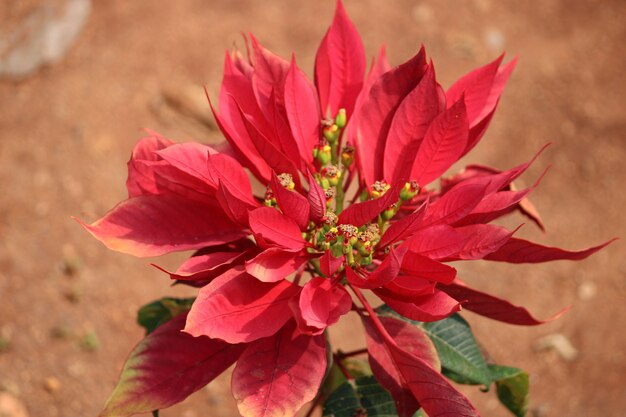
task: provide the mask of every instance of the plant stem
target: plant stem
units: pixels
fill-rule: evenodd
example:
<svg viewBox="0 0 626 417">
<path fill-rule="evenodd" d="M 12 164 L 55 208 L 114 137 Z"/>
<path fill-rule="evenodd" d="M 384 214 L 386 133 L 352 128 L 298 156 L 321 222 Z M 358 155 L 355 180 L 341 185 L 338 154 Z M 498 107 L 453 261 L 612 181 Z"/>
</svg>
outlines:
<svg viewBox="0 0 626 417">
<path fill-rule="evenodd" d="M 301 267 L 300 268 L 296 274 L 293 281 L 294 284 L 299 285 L 299 283 L 301 279 L 305 269 L 306 264 Z"/>
<path fill-rule="evenodd" d="M 368 313 L 368 316 L 365 316 L 362 311 L 356 310 L 358 314 L 362 317 L 368 317 L 372 322 L 383 339 L 385 339 L 392 344 L 396 344 L 395 343 L 382 324 L 380 320 L 369 303 L 367 301 L 359 289 L 349 283 L 347 284 L 359 300 L 365 309 Z"/>
<path fill-rule="evenodd" d="M 347 369 L 345 367 L 342 362 L 341 362 L 343 358 L 342 358 L 337 354 L 339 353 L 333 353 L 334 362 L 340 370 L 345 378 L 348 380 L 352 380 L 354 379 Z"/>
<path fill-rule="evenodd" d="M 341 360 L 347 358 L 364 354 L 368 353 L 368 349 L 367 348 L 364 348 L 356 350 L 348 352 L 337 351 L 336 356 Z"/>
</svg>

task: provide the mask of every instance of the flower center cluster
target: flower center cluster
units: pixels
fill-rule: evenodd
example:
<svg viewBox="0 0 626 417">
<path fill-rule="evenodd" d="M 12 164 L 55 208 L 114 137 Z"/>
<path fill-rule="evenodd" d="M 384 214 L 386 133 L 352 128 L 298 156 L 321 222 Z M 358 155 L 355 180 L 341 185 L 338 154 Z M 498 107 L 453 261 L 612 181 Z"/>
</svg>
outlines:
<svg viewBox="0 0 626 417">
<path fill-rule="evenodd" d="M 398 201 L 383 209 L 376 219 L 360 227 L 350 224 L 338 224 L 339 220 L 338 215 L 343 211 L 345 192 L 350 185 L 349 169 L 355 159 L 355 148 L 349 143 L 340 148 L 342 134 L 347 122 L 347 116 L 344 109 L 340 109 L 334 119 L 325 119 L 321 121 L 322 134 L 319 143 L 313 148 L 313 155 L 315 159 L 316 171 L 313 176 L 318 185 L 323 189 L 326 206 L 326 214 L 317 222 L 311 222 L 307 230 L 303 235 L 311 244 L 311 251 L 328 251 L 336 258 L 343 257 L 344 261 L 342 267 L 365 267 L 373 263 L 377 253 L 377 246 L 385 229 L 397 213 L 403 202 L 410 200 L 420 192 L 420 188 L 416 181 L 407 182 L 400 191 Z M 383 196 L 392 188 L 386 181 L 380 180 L 372 184 L 369 190 L 365 190 L 361 197 L 361 201 L 373 200 Z M 277 176 L 281 185 L 290 191 L 294 188 L 293 177 L 284 173 Z M 265 205 L 275 206 L 276 202 L 272 190 L 268 187 L 265 198 Z M 314 264 L 320 262 L 315 259 L 309 262 Z"/>
</svg>

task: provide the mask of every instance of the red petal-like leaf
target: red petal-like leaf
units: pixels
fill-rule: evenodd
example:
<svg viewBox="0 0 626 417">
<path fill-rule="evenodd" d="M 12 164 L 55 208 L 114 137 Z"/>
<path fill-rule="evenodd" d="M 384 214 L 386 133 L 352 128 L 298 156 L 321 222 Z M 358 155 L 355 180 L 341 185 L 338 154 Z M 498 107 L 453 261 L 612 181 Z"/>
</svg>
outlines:
<svg viewBox="0 0 626 417">
<path fill-rule="evenodd" d="M 483 259 L 489 254 L 496 251 L 504 245 L 519 228 L 511 231 L 501 227 L 493 225 L 478 224 L 455 228 L 456 231 L 467 236 L 467 240 L 462 250 L 458 253 L 450 257 L 453 259 L 459 259 L 468 260 Z"/>
<path fill-rule="evenodd" d="M 291 311 L 288 304 L 290 298 L 300 291 L 300 287 L 288 281 L 284 280 L 274 283 L 265 283 L 247 274 L 242 267 L 237 267 L 214 279 L 211 283 L 200 289 L 198 296 L 192 307 L 187 320 L 185 331 L 195 336 L 207 336 L 224 340 L 230 343 L 249 342 L 275 334 L 291 317 Z"/>
<path fill-rule="evenodd" d="M 449 103 L 458 101 L 461 96 L 465 95 L 468 119 L 472 127 L 482 120 L 486 115 L 492 111 L 504 87 L 504 83 L 498 86 L 501 88 L 494 89 L 494 83 L 498 69 L 505 55 L 501 55 L 496 60 L 465 75 L 452 85 L 446 93 Z"/>
<path fill-rule="evenodd" d="M 282 247 L 296 251 L 303 248 L 306 243 L 302 237 L 299 227 L 294 221 L 274 208 L 266 207 L 261 207 L 249 213 L 250 228 L 256 236 L 260 236 L 264 240 L 278 245 Z"/>
<path fill-rule="evenodd" d="M 273 175 L 271 187 L 279 207 L 284 214 L 293 219 L 302 231 L 306 230 L 309 222 L 310 206 L 306 197 L 294 190 L 289 190 L 282 186 L 276 176 L 277 175 Z"/>
<path fill-rule="evenodd" d="M 204 176 L 194 169 L 193 164 L 197 167 L 208 157 L 208 153 L 217 152 L 210 147 L 196 143 L 184 144 L 175 144 L 153 133 L 153 136 L 143 139 L 135 148 L 128 164 L 129 174 L 127 185 L 130 197 L 146 195 L 175 194 L 201 201 L 214 196 L 216 185 L 212 183 Z M 206 168 L 202 165 L 202 171 L 206 172 Z"/>
<path fill-rule="evenodd" d="M 128 177 L 126 183 L 129 198 L 147 194 L 159 194 L 160 187 L 157 186 L 153 172 L 149 165 L 143 164 L 137 164 L 137 161 L 151 161 L 155 162 L 162 159 L 154 152 L 165 148 L 175 143 L 155 133 L 149 132 L 151 135 L 140 140 L 133 149 L 130 160 L 128 162 Z"/>
<path fill-rule="evenodd" d="M 269 182 L 271 175 L 271 169 L 259 153 L 248 133 L 241 116 L 240 107 L 259 125 L 265 120 L 258 109 L 250 81 L 232 65 L 229 55 L 227 54 L 224 71 L 224 77 L 220 93 L 219 102 L 221 113 L 217 113 L 207 93 L 208 100 L 217 124 L 224 136 L 235 151 L 238 158 L 255 176 L 265 184 Z M 256 108 L 256 112 L 251 112 L 252 105 Z M 232 97 L 237 97 L 237 102 Z"/>
<path fill-rule="evenodd" d="M 344 132 L 344 137 L 349 144 L 357 144 L 357 130 L 356 128 L 363 103 L 364 103 L 369 95 L 371 87 L 378 78 L 384 73 L 390 70 L 386 55 L 384 44 L 380 49 L 378 60 L 373 59 L 370 69 L 362 88 L 357 98 L 353 114 L 351 119 L 356 121 L 347 125 Z"/>
<path fill-rule="evenodd" d="M 284 96 L 283 90 L 286 77 L 290 67 L 289 62 L 266 49 L 262 46 L 254 36 L 250 34 L 251 45 L 254 58 L 254 70 L 252 80 L 254 92 L 261 109 L 267 111 L 270 106 L 270 97 L 275 93 L 277 99 L 282 100 Z"/>
<path fill-rule="evenodd" d="M 315 397 L 322 381 L 326 368 L 326 343 L 323 335 L 314 336 L 302 335 L 296 332 L 295 325 L 291 322 L 273 336 L 259 340 L 249 345 L 238 361 L 232 375 L 232 392 L 238 404 L 239 412 L 245 417 L 275 417 L 294 416 L 301 407 Z"/>
<path fill-rule="evenodd" d="M 223 372 L 236 361 L 246 345 L 232 345 L 222 341 L 205 337 L 195 338 L 181 331 L 185 323 L 186 314 L 181 314 L 157 329 L 140 342 L 131 353 L 127 360 L 117 385 L 100 416 L 104 417 L 125 416 L 166 408 L 182 401 L 188 396 L 201 388 Z"/>
<path fill-rule="evenodd" d="M 505 300 L 496 297 L 456 283 L 449 285 L 442 285 L 437 287 L 458 301 L 463 303 L 463 308 L 486 317 L 511 324 L 528 326 L 542 324 L 556 319 L 569 310 L 569 308 L 564 309 L 556 314 L 544 320 L 539 320 L 535 318 L 524 308 L 513 304 Z"/>
<path fill-rule="evenodd" d="M 291 174 L 296 185 L 299 185 L 299 173 L 297 168 L 286 155 L 261 132 L 245 114 L 241 108 L 239 107 L 241 119 L 247 131 L 248 135 L 251 139 L 258 152 L 269 166 L 277 173 L 287 173 Z"/>
<path fill-rule="evenodd" d="M 332 277 L 336 272 L 339 267 L 344 261 L 344 256 L 336 258 L 332 255 L 331 251 L 327 250 L 320 258 L 320 268 L 323 273 L 328 277 Z"/>
<path fill-rule="evenodd" d="M 471 123 L 470 132 L 466 149 L 463 154 L 468 153 L 480 140 L 486 131 L 494 114 L 502 92 L 508 79 L 510 76 L 517 62 L 517 58 L 514 58 L 511 62 L 499 68 L 495 78 L 489 95 L 481 113 L 473 123 Z"/>
<path fill-rule="evenodd" d="M 294 166 L 300 169 L 304 169 L 306 165 L 302 157 L 297 143 L 293 136 L 289 123 L 284 104 L 280 102 L 283 98 L 278 99 L 274 90 L 270 96 L 269 103 L 270 107 L 267 112 L 272 128 L 271 132 L 266 134 L 267 138 L 271 138 L 272 142 L 276 144 L 289 159 Z M 312 159 L 312 153 L 311 155 L 309 159 Z"/>
<path fill-rule="evenodd" d="M 428 200 L 423 203 L 423 204 L 410 214 L 392 223 L 384 233 L 378 247 L 383 248 L 390 244 L 400 241 L 409 236 L 410 236 L 422 227 L 422 223 L 428 204 Z"/>
<path fill-rule="evenodd" d="M 366 330 L 369 361 L 373 372 L 378 382 L 392 394 L 399 417 L 411 417 L 420 406 L 416 400 L 401 372 L 397 367 L 392 354 L 382 338 L 370 320 L 363 320 Z M 404 321 L 389 317 L 378 317 L 388 334 L 400 348 L 413 355 L 422 359 L 435 370 L 440 370 L 441 366 L 436 349 L 429 337 L 419 328 Z"/>
<path fill-rule="evenodd" d="M 315 80 L 320 96 L 321 109 L 323 117 L 328 116 L 334 117 L 340 108 L 345 108 L 349 118 L 352 114 L 357 97 L 363 85 L 366 67 L 366 62 L 364 48 L 360 37 L 354 25 L 350 20 L 340 0 L 337 0 L 334 19 L 317 52 L 315 66 Z"/>
<path fill-rule="evenodd" d="M 467 145 L 463 153 L 464 156 L 475 147 L 482 138 L 486 132 L 489 125 L 495 113 L 495 107 L 494 110 L 474 126 L 470 127 L 468 137 Z"/>
<path fill-rule="evenodd" d="M 392 345 L 390 349 L 397 367 L 407 382 L 409 388 L 419 403 L 429 416 L 448 416 L 479 417 L 478 411 L 474 408 L 466 397 L 455 389 L 444 377 L 419 357 Z"/>
<path fill-rule="evenodd" d="M 326 214 L 326 198 L 325 193 L 321 186 L 317 182 L 311 173 L 307 171 L 308 177 L 309 190 L 307 196 L 310 207 L 310 215 L 312 219 L 317 222 Z"/>
<path fill-rule="evenodd" d="M 460 252 L 469 238 L 466 234 L 462 233 L 447 225 L 442 224 L 428 227 L 418 231 L 409 239 L 407 239 L 405 245 L 412 251 L 432 259 L 444 259 Z"/>
<path fill-rule="evenodd" d="M 252 196 L 252 191 L 250 181 L 247 174 L 239 163 L 233 158 L 224 154 L 213 154 L 209 156 L 205 169 L 208 169 L 208 176 L 215 185 L 217 187 L 220 182 L 234 195 L 243 201 L 249 202 L 254 204 L 255 202 Z"/>
<path fill-rule="evenodd" d="M 517 208 L 530 192 L 536 188 L 547 171 L 547 169 L 531 187 L 517 192 L 512 182 L 509 186 L 510 190 L 496 192 L 486 197 L 478 204 L 473 208 L 469 215 L 465 216 L 463 219 L 456 223 L 457 226 L 478 223 L 488 223 L 512 211 Z M 538 223 L 541 224 L 540 218 Z"/>
<path fill-rule="evenodd" d="M 402 273 L 429 280 L 430 281 L 435 281 L 447 284 L 452 282 L 456 276 L 456 269 L 452 267 L 422 255 L 409 251 L 404 256 L 401 268 Z"/>
<path fill-rule="evenodd" d="M 455 162 L 460 158 L 467 144 L 469 128 L 465 105 L 462 97 L 454 105 L 436 117 L 429 127 L 416 155 L 410 178 L 416 180 L 421 186 L 425 186 L 440 176 Z"/>
<path fill-rule="evenodd" d="M 394 185 L 384 194 L 381 197 L 351 205 L 340 213 L 338 219 L 338 224 L 350 224 L 359 227 L 370 221 L 384 210 L 388 208 L 398 201 L 400 189 L 405 185 L 402 182 Z"/>
<path fill-rule="evenodd" d="M 307 261 L 308 257 L 300 252 L 293 252 L 287 251 L 281 248 L 269 248 L 264 251 L 255 257 L 246 262 L 246 271 L 251 275 L 264 282 L 274 282 L 282 280 L 289 275 L 297 270 L 303 263 Z"/>
<path fill-rule="evenodd" d="M 355 292 L 369 313 L 372 324 L 375 328 L 376 333 L 379 337 L 377 342 L 384 345 L 394 367 L 402 378 L 403 384 L 402 388 L 408 388 L 419 403 L 429 416 L 437 416 L 450 415 L 468 417 L 479 417 L 478 413 L 467 398 L 453 388 L 447 380 L 424 359 L 401 348 L 388 333 L 358 290 Z"/>
<path fill-rule="evenodd" d="M 394 115 L 385 145 L 384 158 L 384 178 L 393 183 L 408 180 L 414 163 L 417 152 L 429 126 L 438 114 L 445 109 L 445 98 L 435 79 L 434 69 L 431 63 L 419 83 L 402 101 Z"/>
<path fill-rule="evenodd" d="M 418 54 L 405 63 L 386 72 L 375 81 L 371 87 L 359 110 L 359 115 L 356 130 L 352 132 L 356 144 L 357 162 L 364 182 L 368 187 L 377 180 L 384 180 L 383 166 L 385 146 L 389 129 L 395 112 L 406 95 L 410 93 L 420 81 L 427 68 L 425 52 L 423 46 Z"/>
<path fill-rule="evenodd" d="M 211 154 L 216 152 L 209 147 L 202 144 L 190 142 L 188 143 L 176 144 L 155 152 L 171 165 L 175 167 L 179 170 L 198 179 L 211 189 L 215 190 L 218 184 L 208 175 L 207 166 Z"/>
<path fill-rule="evenodd" d="M 468 109 L 468 117 L 470 124 L 470 133 L 468 143 L 464 154 L 470 151 L 479 141 L 485 132 L 492 118 L 503 90 L 507 81 L 516 65 L 517 57 L 505 65 L 500 67 L 503 58 L 503 54 L 494 61 L 467 74 L 456 82 L 446 93 L 448 100 L 456 100 L 464 93 L 466 97 L 466 102 Z"/>
<path fill-rule="evenodd" d="M 238 190 L 226 185 L 220 180 L 216 194 L 216 198 L 224 211 L 232 220 L 244 226 L 249 223 L 248 217 L 250 210 L 254 210 L 261 205 L 249 195 L 244 194 Z"/>
<path fill-rule="evenodd" d="M 141 171 L 145 175 L 143 184 L 146 188 L 137 196 L 150 195 L 176 194 L 188 199 L 203 201 L 214 199 L 215 192 L 214 188 L 202 180 L 178 169 L 165 160 L 162 159 L 158 161 L 149 161 L 137 160 L 133 162 L 136 169 Z"/>
<path fill-rule="evenodd" d="M 314 334 L 321 334 L 325 328 L 337 322 L 341 316 L 350 311 L 352 304 L 352 299 L 343 286 L 334 283 L 328 278 L 314 277 L 304 286 L 300 294 L 298 305 L 298 311 L 305 325 L 309 328 L 319 329 Z"/>
<path fill-rule="evenodd" d="M 485 194 L 486 188 L 486 184 L 466 184 L 463 182 L 454 187 L 443 195 L 439 200 L 429 206 L 424 221 L 424 226 L 438 224 L 452 224 L 468 215 L 475 207 L 479 205 Z"/>
<path fill-rule="evenodd" d="M 522 199 L 531 192 L 531 188 L 520 191 L 503 191 L 497 192 L 487 197 L 473 209 L 471 213 L 459 221 L 454 224 L 457 226 L 481 223 L 488 223 L 514 210 Z"/>
<path fill-rule="evenodd" d="M 157 265 L 153 264 L 158 269 L 169 274 L 171 279 L 186 281 L 206 281 L 214 278 L 220 275 L 235 265 L 243 263 L 247 252 L 216 252 L 204 255 L 194 256 L 185 261 L 175 272 L 171 272 Z"/>
<path fill-rule="evenodd" d="M 484 259 L 512 263 L 538 263 L 559 260 L 579 260 L 584 259 L 605 247 L 617 239 L 612 239 L 600 245 L 577 251 L 570 251 L 554 247 L 545 246 L 525 240 L 516 238 L 512 238 L 496 251 L 486 256 Z"/>
<path fill-rule="evenodd" d="M 318 103 L 314 87 L 309 81 L 306 76 L 297 66 L 293 58 L 290 69 L 286 77 L 284 93 L 285 108 L 293 136 L 298 146 L 301 159 L 309 163 L 313 161 L 312 151 L 315 145 L 319 142 L 320 132 L 320 123 L 321 117 Z"/>
<path fill-rule="evenodd" d="M 436 282 L 413 276 L 407 275 L 403 275 L 401 271 L 401 274 L 383 287 L 376 290 L 378 295 L 406 302 L 410 302 L 417 297 L 435 293 L 434 292 Z"/>
<path fill-rule="evenodd" d="M 391 67 L 388 61 L 386 54 L 386 47 L 383 43 L 379 50 L 379 55 L 377 60 L 373 60 L 368 77 L 368 82 L 371 78 L 372 83 L 379 77 L 383 74 L 391 69 Z"/>
<path fill-rule="evenodd" d="M 408 248 L 404 246 L 400 246 L 392 249 L 380 265 L 371 273 L 366 273 L 364 279 L 350 268 L 346 268 L 346 277 L 351 284 L 363 289 L 372 289 L 381 287 L 394 280 L 400 272 L 400 268 Z"/>
<path fill-rule="evenodd" d="M 77 219 L 81 225 L 97 239 L 111 249 L 141 257 L 156 256 L 175 251 L 180 251 L 227 243 L 245 236 L 246 232 L 226 218 L 222 211 L 215 207 L 175 195 L 165 195 L 151 196 L 145 195 L 122 201 L 102 218 L 89 225 Z"/>
<path fill-rule="evenodd" d="M 375 292 L 389 307 L 402 316 L 413 320 L 425 322 L 431 322 L 441 320 L 461 310 L 461 304 L 456 300 L 439 289 L 435 289 L 434 293 L 414 298 L 409 302 L 391 298 L 376 290 Z"/>
</svg>

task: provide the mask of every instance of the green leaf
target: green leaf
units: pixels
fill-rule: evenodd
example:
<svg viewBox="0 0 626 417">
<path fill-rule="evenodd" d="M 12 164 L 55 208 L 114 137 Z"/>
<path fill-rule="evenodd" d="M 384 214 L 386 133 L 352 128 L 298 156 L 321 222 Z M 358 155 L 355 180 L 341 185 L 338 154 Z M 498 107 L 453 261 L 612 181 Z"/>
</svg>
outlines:
<svg viewBox="0 0 626 417">
<path fill-rule="evenodd" d="M 323 417 L 352 417 L 356 410 L 363 408 L 356 393 L 355 385 L 348 380 L 340 385 L 332 392 L 324 403 L 323 408 Z"/>
<path fill-rule="evenodd" d="M 517 417 L 525 417 L 528 407 L 529 377 L 527 373 L 519 369 L 510 367 L 495 365 L 489 365 L 489 369 L 492 374 L 492 378 L 496 381 L 497 394 L 500 401 L 505 406 Z"/>
<path fill-rule="evenodd" d="M 329 360 L 331 365 L 326 375 L 321 389 L 321 393 L 324 398 L 328 398 L 336 389 L 347 381 L 346 377 L 336 362 L 332 360 L 332 354 Z M 365 376 L 371 376 L 372 372 L 368 362 L 364 360 L 352 358 L 346 358 L 342 360 L 342 365 L 349 375 L 355 378 Z M 330 349 L 330 345 L 328 345 L 326 349 Z"/>
<path fill-rule="evenodd" d="M 347 381 L 340 385 L 329 397 L 324 404 L 323 409 L 323 417 L 350 417 L 362 415 L 370 417 L 397 417 L 397 414 L 394 402 L 390 394 L 385 389 L 381 387 L 373 376 L 358 377 L 355 380 Z"/>
<path fill-rule="evenodd" d="M 488 366 L 491 377 L 493 381 L 497 381 L 513 377 L 524 372 L 520 369 L 512 367 L 493 364 L 489 364 Z"/>
<path fill-rule="evenodd" d="M 176 298 L 166 297 L 143 306 L 139 310 L 137 316 L 137 322 L 146 329 L 146 334 L 149 334 L 157 328 L 183 312 L 188 311 L 196 298 Z"/>
<path fill-rule="evenodd" d="M 465 385 L 482 385 L 482 383 L 472 380 L 460 374 L 456 373 L 455 372 L 444 368 L 441 373 L 449 379 L 457 383 Z"/>
<path fill-rule="evenodd" d="M 443 320 L 430 323 L 424 323 L 424 329 L 431 338 L 439 354 L 443 368 L 454 375 L 458 375 L 461 383 L 468 383 L 490 385 L 492 379 L 484 357 L 468 323 L 460 315 L 456 314 Z"/>
</svg>

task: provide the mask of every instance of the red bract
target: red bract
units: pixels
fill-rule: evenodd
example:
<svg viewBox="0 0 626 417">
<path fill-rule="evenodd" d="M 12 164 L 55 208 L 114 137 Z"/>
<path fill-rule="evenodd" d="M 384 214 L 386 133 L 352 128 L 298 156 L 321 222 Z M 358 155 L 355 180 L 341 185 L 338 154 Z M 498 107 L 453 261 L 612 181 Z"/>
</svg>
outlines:
<svg viewBox="0 0 626 417">
<path fill-rule="evenodd" d="M 474 147 L 488 126 L 516 60 L 502 65 L 503 57 L 466 75 L 446 91 L 438 84 L 433 63 L 428 61 L 423 46 L 415 56 L 397 67 L 389 68 L 383 50 L 367 75 L 363 44 L 339 1 L 333 21 L 320 46 L 315 61 L 315 83 L 311 82 L 295 62 L 276 56 L 251 35 L 248 60 L 236 51 L 226 53 L 218 110 L 211 105 L 219 126 L 229 145 L 226 153 L 195 143 L 176 144 L 152 132 L 138 143 L 128 164 L 128 198 L 91 225 L 80 223 L 107 247 L 141 257 L 194 249 L 199 251 L 169 276 L 174 280 L 201 288 L 182 329 L 183 316 L 154 333 L 137 347 L 128 365 L 135 376 L 123 378 L 102 415 L 129 415 L 172 405 L 199 388 L 238 359 L 231 385 L 241 413 L 249 417 L 294 415 L 303 404 L 315 398 L 328 365 L 324 330 L 353 309 L 365 322 L 372 369 L 379 382 L 393 394 L 400 416 L 409 416 L 421 406 L 429 415 L 479 415 L 466 398 L 443 379 L 432 343 L 420 332 L 396 319 L 379 319 L 360 291 L 369 290 L 404 318 L 426 322 L 442 320 L 462 308 L 505 322 L 528 325 L 541 323 L 524 309 L 466 286 L 456 278 L 456 270 L 445 262 L 483 259 L 513 263 L 584 259 L 609 243 L 576 252 L 544 246 L 513 237 L 514 231 L 487 223 L 518 209 L 543 228 L 540 217 L 527 198 L 532 189 L 516 190 L 512 183 L 533 161 L 505 171 L 475 166 L 433 185 L 452 165 Z M 253 193 L 249 173 L 265 187 L 264 194 Z M 180 374 L 174 372 L 179 355 Z"/>
</svg>

